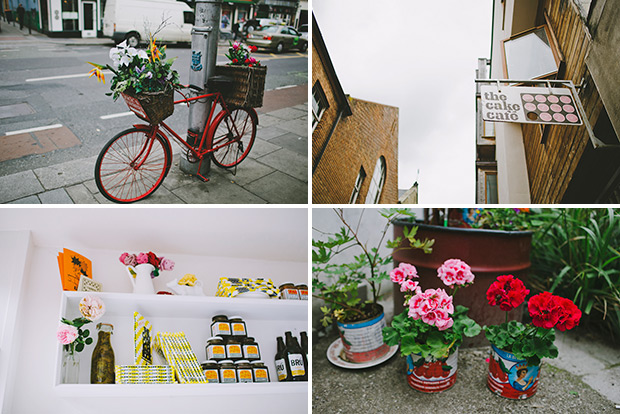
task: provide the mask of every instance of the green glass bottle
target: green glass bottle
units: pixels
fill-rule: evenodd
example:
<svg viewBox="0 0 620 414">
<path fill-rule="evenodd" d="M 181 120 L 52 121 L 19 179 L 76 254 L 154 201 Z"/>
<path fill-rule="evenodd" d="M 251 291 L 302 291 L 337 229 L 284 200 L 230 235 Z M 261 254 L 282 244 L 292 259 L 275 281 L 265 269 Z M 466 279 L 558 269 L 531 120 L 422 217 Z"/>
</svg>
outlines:
<svg viewBox="0 0 620 414">
<path fill-rule="evenodd" d="M 91 366 L 91 384 L 115 384 L 115 358 L 110 339 L 113 331 L 113 325 L 104 323 L 100 323 L 97 325 L 98 333 L 98 341 L 93 351 Z"/>
</svg>

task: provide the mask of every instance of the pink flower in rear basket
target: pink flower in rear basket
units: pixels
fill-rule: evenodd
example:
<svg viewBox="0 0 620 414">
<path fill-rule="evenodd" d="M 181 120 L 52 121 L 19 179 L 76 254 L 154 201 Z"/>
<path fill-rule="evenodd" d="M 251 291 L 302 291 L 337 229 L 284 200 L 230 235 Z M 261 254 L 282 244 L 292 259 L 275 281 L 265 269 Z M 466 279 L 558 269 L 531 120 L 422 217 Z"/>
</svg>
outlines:
<svg viewBox="0 0 620 414">
<path fill-rule="evenodd" d="M 60 343 L 64 345 L 68 345 L 75 341 L 78 336 L 78 331 L 76 327 L 69 325 L 63 324 L 61 323 L 57 331 L 57 338 Z"/>
</svg>

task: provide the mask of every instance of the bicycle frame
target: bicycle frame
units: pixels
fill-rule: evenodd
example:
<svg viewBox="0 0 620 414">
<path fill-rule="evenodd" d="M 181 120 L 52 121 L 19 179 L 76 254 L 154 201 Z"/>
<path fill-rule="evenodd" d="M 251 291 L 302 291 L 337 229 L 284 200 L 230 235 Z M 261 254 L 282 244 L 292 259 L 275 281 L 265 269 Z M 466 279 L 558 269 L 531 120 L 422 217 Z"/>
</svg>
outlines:
<svg viewBox="0 0 620 414">
<path fill-rule="evenodd" d="M 200 174 L 200 170 L 202 162 L 207 155 L 225 146 L 233 144 L 237 140 L 232 140 L 213 148 L 211 142 L 206 142 L 207 146 L 204 150 L 205 141 L 212 138 L 214 131 L 211 131 L 217 104 L 221 105 L 222 109 L 219 113 L 231 114 L 220 92 L 216 92 L 187 98 L 184 94 L 178 92 L 185 98 L 174 102 L 174 104 L 187 103 L 188 107 L 191 102 L 206 98 L 213 98 L 213 100 L 199 144 L 191 145 L 181 137 L 169 126 L 164 122 L 155 125 L 151 124 L 134 124 L 134 127 L 140 129 L 147 131 L 149 145 L 141 150 L 132 163 L 135 163 L 142 157 L 141 161 L 134 165 L 134 169 L 139 169 L 147 158 L 149 154 L 156 136 L 161 130 L 165 131 L 162 135 L 171 148 L 170 141 L 168 135 L 173 137 L 195 157 L 200 160 L 197 175 L 206 182 L 208 179 Z M 239 131 L 236 124 L 232 120 L 232 127 L 239 136 Z"/>
</svg>

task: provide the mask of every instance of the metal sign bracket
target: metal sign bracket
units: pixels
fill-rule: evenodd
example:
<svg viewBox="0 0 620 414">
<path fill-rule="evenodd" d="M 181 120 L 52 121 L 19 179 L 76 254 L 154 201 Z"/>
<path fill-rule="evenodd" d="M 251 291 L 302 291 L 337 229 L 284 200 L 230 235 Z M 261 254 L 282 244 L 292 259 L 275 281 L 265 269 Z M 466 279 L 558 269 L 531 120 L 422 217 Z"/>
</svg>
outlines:
<svg viewBox="0 0 620 414">
<path fill-rule="evenodd" d="M 500 79 L 475 79 L 476 83 L 496 84 L 499 90 L 501 91 L 501 85 L 504 84 L 505 86 L 516 85 L 547 85 L 547 86 L 551 92 L 552 84 L 554 84 L 558 87 L 563 87 L 569 89 L 573 96 L 574 101 L 581 116 L 584 125 L 594 148 L 616 148 L 620 147 L 620 144 L 606 144 L 595 136 L 593 129 L 586 114 L 580 98 L 573 82 L 569 80 L 522 80 Z"/>
</svg>

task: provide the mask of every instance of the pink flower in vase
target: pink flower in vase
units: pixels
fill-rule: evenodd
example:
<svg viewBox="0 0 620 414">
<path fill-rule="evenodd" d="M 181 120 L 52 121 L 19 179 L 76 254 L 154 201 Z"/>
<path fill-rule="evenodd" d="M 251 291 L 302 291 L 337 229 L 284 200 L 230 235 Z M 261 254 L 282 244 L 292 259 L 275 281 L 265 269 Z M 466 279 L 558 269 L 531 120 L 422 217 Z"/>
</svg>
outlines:
<svg viewBox="0 0 620 414">
<path fill-rule="evenodd" d="M 81 300 L 79 304 L 79 309 L 82 315 L 87 319 L 93 322 L 97 320 L 104 315 L 105 311 L 105 305 L 103 301 L 98 297 L 89 295 L 85 295 Z"/>
<path fill-rule="evenodd" d="M 78 335 L 78 329 L 74 326 L 64 324 L 60 323 L 57 333 L 57 338 L 60 343 L 64 345 L 68 345 L 74 342 Z"/>
<path fill-rule="evenodd" d="M 137 256 L 137 264 L 142 264 L 149 263 L 149 259 L 148 254 L 144 253 L 139 253 Z"/>
<path fill-rule="evenodd" d="M 169 259 L 162 257 L 160 262 L 160 266 L 161 270 L 168 271 L 170 271 L 174 269 L 175 262 Z"/>
<path fill-rule="evenodd" d="M 124 253 L 119 257 L 120 262 L 127 266 L 134 266 L 137 264 L 137 260 L 135 255 L 133 254 Z"/>
</svg>

